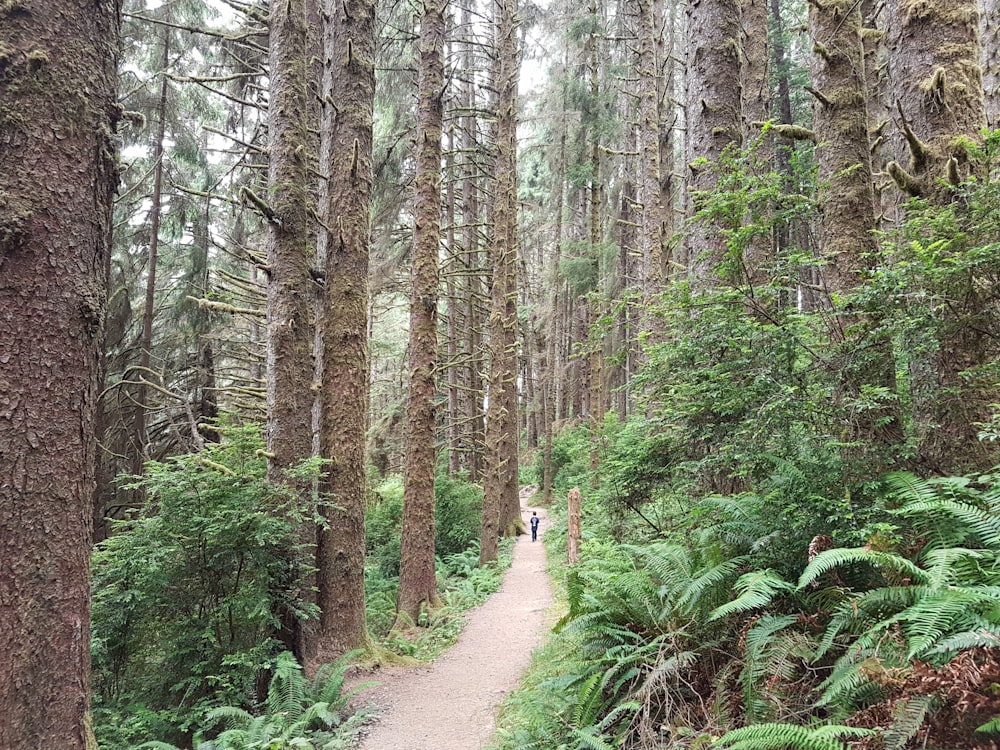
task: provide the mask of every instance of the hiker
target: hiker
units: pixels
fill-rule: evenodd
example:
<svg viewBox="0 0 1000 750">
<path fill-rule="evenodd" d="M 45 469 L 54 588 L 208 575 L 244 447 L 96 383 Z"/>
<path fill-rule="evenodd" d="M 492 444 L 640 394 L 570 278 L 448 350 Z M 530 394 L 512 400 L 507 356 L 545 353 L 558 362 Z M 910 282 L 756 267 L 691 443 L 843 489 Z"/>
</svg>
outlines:
<svg viewBox="0 0 1000 750">
<path fill-rule="evenodd" d="M 532 542 L 537 541 L 537 533 L 540 521 L 539 517 L 538 517 L 536 512 L 533 511 L 530 520 L 531 536 Z"/>
</svg>

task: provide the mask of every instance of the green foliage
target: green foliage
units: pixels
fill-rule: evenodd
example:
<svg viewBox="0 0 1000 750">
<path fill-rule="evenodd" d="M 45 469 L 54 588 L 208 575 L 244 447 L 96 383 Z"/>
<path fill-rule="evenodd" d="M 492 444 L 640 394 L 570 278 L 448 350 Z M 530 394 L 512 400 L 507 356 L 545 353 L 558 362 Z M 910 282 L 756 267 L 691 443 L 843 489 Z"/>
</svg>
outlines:
<svg viewBox="0 0 1000 750">
<path fill-rule="evenodd" d="M 148 464 L 144 485 L 148 499 L 147 506 L 116 526 L 116 532 L 95 549 L 92 626 L 96 730 L 104 747 L 128 746 L 136 736 L 185 736 L 210 708 L 223 703 L 244 704 L 253 693 L 254 679 L 280 647 L 275 638 L 280 610 L 310 617 L 313 611 L 297 598 L 300 572 L 309 569 L 296 533 L 298 521 L 314 517 L 315 509 L 301 507 L 295 494 L 267 484 L 256 427 L 226 426 L 224 443 L 207 445 L 205 452 Z M 118 719 L 123 713 L 132 717 L 123 722 Z"/>
<path fill-rule="evenodd" d="M 869 730 L 845 726 L 827 726 L 808 728 L 792 724 L 759 724 L 731 731 L 722 737 L 713 747 L 717 747 L 721 750 L 846 750 L 847 746 L 841 738 L 859 738 L 874 734 Z"/>
<path fill-rule="evenodd" d="M 194 750 L 291 750 L 295 748 L 312 748 L 316 750 L 346 750 L 353 747 L 364 714 L 346 714 L 345 709 L 350 698 L 366 685 L 343 691 L 345 673 L 357 652 L 346 655 L 321 669 L 312 683 L 305 678 L 299 665 L 289 652 L 279 654 L 272 668 L 272 676 L 263 713 L 256 715 L 238 706 L 220 706 L 206 713 L 204 728 L 198 732 L 194 742 Z M 151 741 L 138 746 L 152 750 L 179 750 L 173 746 L 159 741 Z"/>
<path fill-rule="evenodd" d="M 438 557 L 461 553 L 479 540 L 482 497 L 481 487 L 464 480 L 439 473 L 435 480 L 435 549 Z M 400 475 L 390 475 L 378 485 L 368 506 L 366 516 L 366 544 L 368 560 L 376 566 L 380 576 L 390 578 L 398 576 L 400 561 L 400 537 L 402 525 L 404 486 Z"/>
</svg>

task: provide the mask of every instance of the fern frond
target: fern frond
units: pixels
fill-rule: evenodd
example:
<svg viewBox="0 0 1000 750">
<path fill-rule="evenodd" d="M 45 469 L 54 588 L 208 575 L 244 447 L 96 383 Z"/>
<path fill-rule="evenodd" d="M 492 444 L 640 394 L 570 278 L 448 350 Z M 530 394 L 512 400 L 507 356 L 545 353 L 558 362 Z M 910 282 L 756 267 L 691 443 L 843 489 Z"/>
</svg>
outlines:
<svg viewBox="0 0 1000 750">
<path fill-rule="evenodd" d="M 233 706 L 222 706 L 210 710 L 206 715 L 206 719 L 209 723 L 222 721 L 228 726 L 248 725 L 253 719 L 253 715 L 241 708 Z"/>
<path fill-rule="evenodd" d="M 976 728 L 975 732 L 996 734 L 1000 734 L 1000 717 L 995 717 L 988 722 Z"/>
<path fill-rule="evenodd" d="M 683 588 L 675 605 L 678 610 L 687 613 L 693 613 L 701 609 L 703 598 L 711 598 L 712 592 L 721 597 L 720 587 L 728 582 L 747 561 L 745 557 L 735 557 L 699 571 L 696 576 Z"/>
<path fill-rule="evenodd" d="M 767 723 L 754 725 L 730 731 L 718 740 L 713 747 L 728 750 L 846 750 L 846 746 L 840 738 L 853 738 L 873 735 L 875 731 L 843 726 L 831 726 L 816 728 L 810 728 L 788 724 Z"/>
<path fill-rule="evenodd" d="M 895 554 L 862 548 L 835 548 L 820 553 L 809 563 L 798 582 L 798 588 L 803 589 L 824 574 L 840 566 L 858 563 L 866 563 L 878 568 L 886 568 L 923 584 L 929 580 L 926 572 L 907 559 Z"/>
<path fill-rule="evenodd" d="M 735 613 L 744 613 L 770 604 L 774 596 L 780 592 L 794 591 L 795 587 L 771 569 L 759 571 L 754 571 L 742 575 L 735 583 L 735 589 L 741 593 L 737 598 L 713 610 L 708 617 L 708 621 L 713 621 Z"/>
<path fill-rule="evenodd" d="M 1000 633 L 991 630 L 983 626 L 981 629 L 954 634 L 944 639 L 928 652 L 931 654 L 947 654 L 974 648 L 1000 648 Z"/>
<path fill-rule="evenodd" d="M 885 750 L 904 750 L 909 740 L 915 736 L 922 726 L 929 712 L 936 702 L 932 696 L 915 696 L 902 701 L 893 711 L 893 723 L 885 729 L 882 737 Z"/>
</svg>

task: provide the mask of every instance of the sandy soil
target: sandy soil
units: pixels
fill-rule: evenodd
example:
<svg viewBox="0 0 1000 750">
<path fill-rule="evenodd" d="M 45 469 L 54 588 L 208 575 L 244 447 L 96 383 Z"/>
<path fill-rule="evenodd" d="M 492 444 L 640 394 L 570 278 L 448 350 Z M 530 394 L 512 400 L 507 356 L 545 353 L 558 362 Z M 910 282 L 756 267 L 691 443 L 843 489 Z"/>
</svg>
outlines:
<svg viewBox="0 0 1000 750">
<path fill-rule="evenodd" d="M 515 686 L 529 663 L 533 649 L 543 643 L 547 631 L 546 611 L 552 603 L 552 586 L 546 571 L 544 550 L 541 540 L 533 544 L 528 533 L 517 540 L 512 562 L 499 591 L 467 616 L 467 623 L 457 644 L 430 665 L 407 669 L 396 669 L 373 676 L 380 684 L 362 693 L 361 700 L 381 710 L 380 720 L 365 733 L 358 750 L 477 750 L 487 746 L 493 733 L 498 706 Z M 529 506 L 532 487 L 522 491 L 522 515 L 526 523 L 534 509 L 541 519 L 540 537 L 549 523 L 544 509 Z"/>
</svg>

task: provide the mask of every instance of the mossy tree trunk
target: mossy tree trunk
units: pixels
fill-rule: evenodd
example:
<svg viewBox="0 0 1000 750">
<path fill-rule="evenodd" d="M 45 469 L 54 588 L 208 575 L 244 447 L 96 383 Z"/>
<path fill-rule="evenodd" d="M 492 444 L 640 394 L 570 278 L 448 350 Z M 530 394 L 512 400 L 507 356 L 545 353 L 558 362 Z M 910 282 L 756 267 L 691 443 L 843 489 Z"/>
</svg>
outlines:
<svg viewBox="0 0 1000 750">
<path fill-rule="evenodd" d="M 310 74 L 306 0 L 278 0 L 270 5 L 269 42 L 269 81 L 268 134 L 269 140 L 267 282 L 267 341 L 266 354 L 268 475 L 270 482 L 289 483 L 306 503 L 312 491 L 310 483 L 295 483 L 286 472 L 313 455 L 313 344 L 315 336 L 314 282 L 311 273 L 316 257 L 312 168 L 314 149 L 308 126 L 312 108 L 309 93 Z M 290 612 L 281 612 L 281 639 L 301 659 L 304 653 L 304 626 Z M 310 522 L 303 531 L 303 541 L 315 544 L 315 528 Z M 289 554 L 290 575 L 295 575 L 294 556 Z"/>
<path fill-rule="evenodd" d="M 321 611 L 315 640 L 305 655 L 310 670 L 367 643 L 364 590 L 365 524 L 365 440 L 369 407 L 368 306 L 368 274 L 371 239 L 372 159 L 376 32 L 374 0 L 336 0 L 325 7 L 324 57 L 327 63 L 319 170 L 328 177 L 320 194 L 321 229 L 318 249 L 325 255 L 325 301 L 322 320 L 323 345 L 319 440 L 321 457 L 329 461 L 319 482 L 327 525 L 317 536 L 317 602 Z"/>
<path fill-rule="evenodd" d="M 462 93 L 465 112 L 460 119 L 461 131 L 460 147 L 462 154 L 461 173 L 462 225 L 461 240 L 463 256 L 464 306 L 465 317 L 463 357 L 467 363 L 464 369 L 467 387 L 464 400 L 464 464 L 467 468 L 470 481 L 478 481 L 482 478 L 485 447 L 483 360 L 483 331 L 484 325 L 481 300 L 485 295 L 483 278 L 479 223 L 480 209 L 480 167 L 478 163 L 479 146 L 476 89 L 475 81 L 471 76 Z M 462 47 L 462 59 L 465 70 L 472 71 L 475 65 L 475 54 L 478 46 L 473 34 L 473 14 L 468 4 L 464 4 L 461 11 Z"/>
<path fill-rule="evenodd" d="M 909 151 L 909 164 L 889 163 L 887 170 L 905 194 L 919 196 L 939 205 L 953 200 L 952 188 L 968 175 L 969 165 L 966 143 L 977 140 L 986 122 L 981 61 L 979 10 L 977 0 L 893 0 L 889 5 L 889 71 L 898 117 Z M 915 416 L 921 430 L 918 462 L 927 471 L 950 473 L 985 470 L 995 465 L 996 451 L 978 441 L 978 424 L 989 421 L 998 396 L 991 378 L 980 379 L 968 375 L 987 363 L 989 348 L 983 326 L 976 318 L 983 312 L 977 301 L 976 280 L 970 276 L 968 288 L 963 292 L 951 289 L 948 301 L 941 300 L 936 329 L 936 350 L 929 358 L 920 356 L 912 363 Z"/>
<path fill-rule="evenodd" d="M 718 179 L 711 164 L 718 161 L 727 146 L 741 143 L 742 122 L 741 113 L 741 31 L 740 0 L 696 0 L 688 5 L 687 95 L 687 147 L 689 204 L 688 215 L 696 214 L 702 200 L 695 194 L 706 195 L 711 191 Z M 692 283 L 703 290 L 716 286 L 723 281 L 720 265 L 724 259 L 725 251 L 722 235 L 710 220 L 693 223 L 688 239 L 688 267 Z"/>
<path fill-rule="evenodd" d="M 409 378 L 404 479 L 404 501 L 397 613 L 400 618 L 416 621 L 423 605 L 436 606 L 438 602 L 435 569 L 435 493 L 436 421 L 435 416 L 437 355 L 438 256 L 441 237 L 441 172 L 444 71 L 443 61 L 447 0 L 424 0 L 420 23 L 419 56 L 419 91 L 412 270 L 409 340 Z"/>
<path fill-rule="evenodd" d="M 96 748 L 90 726 L 90 557 L 93 508 L 96 496 L 96 421 L 107 293 L 112 201 L 118 179 L 114 135 L 117 120 L 116 77 L 120 8 L 110 0 L 16 0 L 0 3 L 0 414 L 0 534 L 4 548 L 0 561 L 0 748 Z"/>
<path fill-rule="evenodd" d="M 980 0 L 981 35 L 982 43 L 983 79 L 987 123 L 989 127 L 995 129 L 1000 128 L 1000 2 L 996 0 Z"/>
<path fill-rule="evenodd" d="M 519 518 L 517 416 L 517 303 L 518 299 L 517 190 L 517 87 L 519 64 L 516 26 L 517 0 L 494 0 L 495 43 L 494 82 L 496 104 L 493 215 L 493 237 L 491 247 L 493 274 L 491 295 L 488 406 L 486 424 L 486 468 L 481 536 L 481 563 L 496 559 L 498 534 L 508 533 Z"/>
<path fill-rule="evenodd" d="M 811 71 L 819 186 L 820 228 L 819 237 L 820 251 L 825 262 L 822 273 L 829 317 L 829 333 L 836 357 L 834 362 L 839 382 L 838 395 L 846 420 L 843 438 L 848 445 L 870 445 L 871 457 L 883 468 L 893 447 L 903 440 L 896 391 L 895 363 L 888 333 L 880 328 L 878 319 L 860 313 L 850 296 L 861 286 L 876 249 L 876 215 L 867 109 L 869 92 L 866 86 L 862 18 L 859 4 L 851 0 L 814 0 L 809 6 L 809 28 L 814 47 Z M 863 405 L 862 392 L 870 385 L 880 388 L 885 396 L 877 405 Z M 846 448 L 844 462 L 867 476 L 866 470 L 860 467 L 856 448 Z"/>
</svg>

